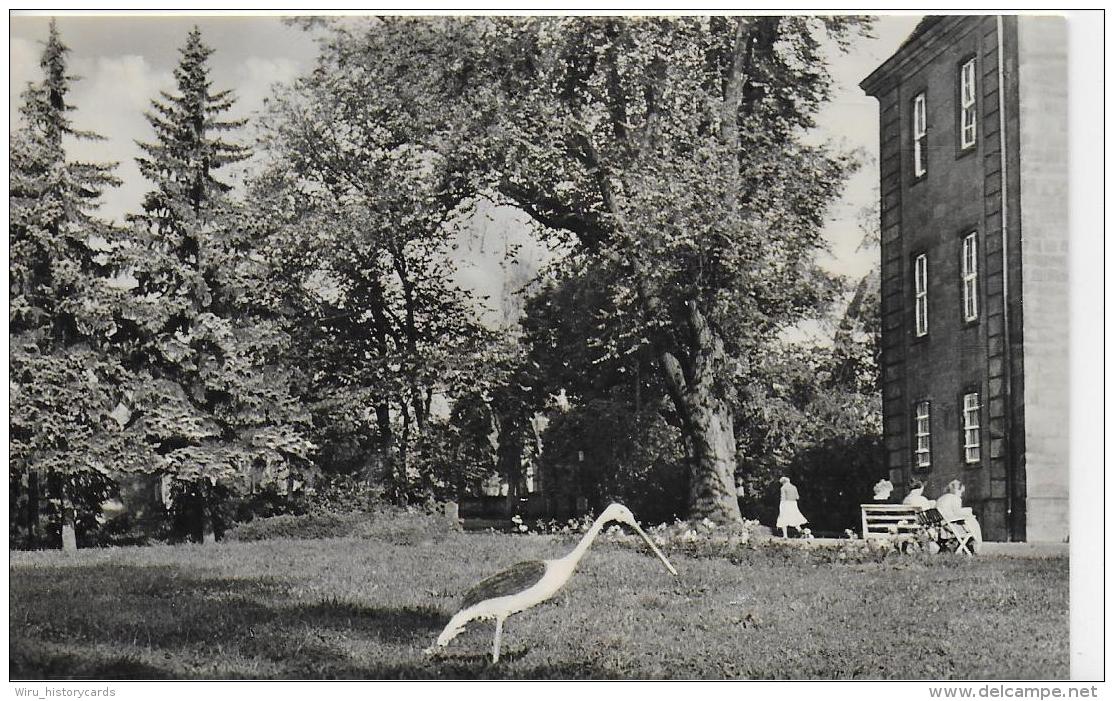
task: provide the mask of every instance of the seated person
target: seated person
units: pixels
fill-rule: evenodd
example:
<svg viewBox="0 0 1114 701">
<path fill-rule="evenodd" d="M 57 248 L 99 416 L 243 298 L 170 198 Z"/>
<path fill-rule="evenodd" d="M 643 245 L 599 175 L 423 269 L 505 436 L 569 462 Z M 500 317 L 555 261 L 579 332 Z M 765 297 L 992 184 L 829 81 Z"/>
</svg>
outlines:
<svg viewBox="0 0 1114 701">
<path fill-rule="evenodd" d="M 936 506 L 944 518 L 950 521 L 962 521 L 967 530 L 972 533 L 975 544 L 982 543 L 981 527 L 971 508 L 962 506 L 962 496 L 965 490 L 964 485 L 958 480 L 953 480 L 946 486 L 946 492 L 937 499 Z"/>
<path fill-rule="evenodd" d="M 937 502 L 927 499 L 923 494 L 925 486 L 923 482 L 919 480 L 913 480 L 910 485 L 910 491 L 902 501 L 902 505 L 915 506 L 925 509 L 932 508 Z"/>
</svg>

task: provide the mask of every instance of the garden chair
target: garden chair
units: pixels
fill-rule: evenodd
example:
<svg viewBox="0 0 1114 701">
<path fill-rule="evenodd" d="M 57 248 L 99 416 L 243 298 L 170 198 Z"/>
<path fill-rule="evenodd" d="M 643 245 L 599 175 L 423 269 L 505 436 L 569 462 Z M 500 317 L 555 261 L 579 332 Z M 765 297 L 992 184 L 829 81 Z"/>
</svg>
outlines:
<svg viewBox="0 0 1114 701">
<path fill-rule="evenodd" d="M 974 536 L 966 527 L 963 520 L 947 520 L 937 508 L 929 508 L 916 515 L 919 525 L 926 529 L 935 529 L 937 533 L 943 536 L 940 540 L 947 541 L 955 540 L 955 552 L 962 552 L 968 555 L 974 555 L 970 545 Z"/>
</svg>

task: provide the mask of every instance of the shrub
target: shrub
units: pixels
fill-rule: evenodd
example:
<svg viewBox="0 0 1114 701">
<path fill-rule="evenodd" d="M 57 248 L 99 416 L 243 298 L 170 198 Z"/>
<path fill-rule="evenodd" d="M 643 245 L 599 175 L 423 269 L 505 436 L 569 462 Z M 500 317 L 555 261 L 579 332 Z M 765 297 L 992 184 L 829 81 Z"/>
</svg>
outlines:
<svg viewBox="0 0 1114 701">
<path fill-rule="evenodd" d="M 818 534 L 836 535 L 859 526 L 860 518 L 860 504 L 870 500 L 874 483 L 882 472 L 879 466 L 884 464 L 884 449 L 880 436 L 865 435 L 848 438 L 830 438 L 799 451 L 785 467 L 773 470 L 762 470 L 747 478 L 747 485 L 740 503 L 744 516 L 772 525 L 776 522 L 780 499 L 780 485 L 777 478 L 783 474 L 790 476 L 800 491 L 800 508 L 809 521 L 809 527 Z"/>
<path fill-rule="evenodd" d="M 368 513 L 384 508 L 383 488 L 362 477 L 345 475 L 324 475 L 306 493 L 305 499 L 306 505 L 305 512 L 329 512 L 348 513 L 359 512 Z"/>
<path fill-rule="evenodd" d="M 343 512 L 320 510 L 300 515 L 289 514 L 255 519 L 235 526 L 224 535 L 227 540 L 246 542 L 280 538 L 303 539 L 321 539 L 346 537 L 370 539 L 400 545 L 408 545 L 444 537 L 449 531 L 448 523 L 437 511 L 437 507 L 431 504 L 427 507 L 403 507 L 381 506 L 374 511 Z"/>
<path fill-rule="evenodd" d="M 567 497 L 586 497 L 590 506 L 600 510 L 613 500 L 625 504 L 645 523 L 669 522 L 687 511 L 688 477 L 678 429 L 669 425 L 658 412 L 651 410 L 635 413 L 623 403 L 597 399 L 555 416 L 543 435 L 545 450 L 541 455 L 540 468 L 543 482 L 564 491 Z"/>
<path fill-rule="evenodd" d="M 256 518 L 251 521 L 237 524 L 224 535 L 227 540 L 245 542 L 267 540 L 277 538 L 308 539 L 319 539 L 350 536 L 359 529 L 360 525 L 370 517 L 364 513 L 340 513 L 325 511 L 319 511 L 314 513 L 297 515 L 285 514 L 269 517 Z"/>
</svg>

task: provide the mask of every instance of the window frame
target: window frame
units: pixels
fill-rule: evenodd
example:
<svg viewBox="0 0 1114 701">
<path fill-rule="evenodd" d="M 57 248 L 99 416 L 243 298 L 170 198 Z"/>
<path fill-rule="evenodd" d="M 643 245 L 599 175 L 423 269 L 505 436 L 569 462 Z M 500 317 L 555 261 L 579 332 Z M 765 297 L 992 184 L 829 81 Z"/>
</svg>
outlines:
<svg viewBox="0 0 1114 701">
<path fill-rule="evenodd" d="M 959 138 L 959 151 L 964 152 L 976 147 L 978 140 L 977 94 L 978 80 L 976 56 L 971 55 L 964 60 L 959 65 L 957 106 L 958 110 L 958 125 L 957 134 Z M 967 139 L 970 132 L 970 140 Z"/>
<path fill-rule="evenodd" d="M 978 390 L 963 393 L 961 407 L 961 439 L 964 464 L 969 466 L 980 464 L 982 459 L 981 420 L 982 405 Z"/>
<path fill-rule="evenodd" d="M 916 181 L 927 176 L 927 136 L 928 132 L 927 117 L 927 101 L 926 92 L 922 90 L 912 97 L 912 119 L 911 130 L 912 142 L 913 176 Z"/>
<path fill-rule="evenodd" d="M 914 256 L 913 263 L 914 320 L 914 338 L 925 338 L 929 332 L 928 293 L 929 286 L 928 279 L 927 253 L 921 253 Z"/>
<path fill-rule="evenodd" d="M 913 453 L 912 458 L 914 469 L 927 470 L 932 467 L 932 451 L 931 440 L 932 436 L 931 417 L 931 402 L 927 400 L 920 400 L 913 403 Z M 924 430 L 922 431 L 922 419 L 924 423 Z M 924 461 L 920 460 L 924 455 Z"/>
<path fill-rule="evenodd" d="M 965 234 L 961 240 L 960 255 L 960 272 L 962 316 L 965 323 L 977 322 L 979 318 L 978 275 L 979 264 L 978 259 L 979 250 L 978 231 L 974 230 Z"/>
</svg>

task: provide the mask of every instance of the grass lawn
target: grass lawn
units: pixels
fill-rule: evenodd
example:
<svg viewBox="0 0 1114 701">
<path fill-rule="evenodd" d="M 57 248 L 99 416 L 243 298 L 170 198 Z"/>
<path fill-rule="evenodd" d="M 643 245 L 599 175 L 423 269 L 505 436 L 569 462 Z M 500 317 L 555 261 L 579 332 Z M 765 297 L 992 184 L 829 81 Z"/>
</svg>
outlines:
<svg viewBox="0 0 1114 701">
<path fill-rule="evenodd" d="M 17 678 L 1068 678 L 1068 558 L 1031 559 L 892 556 L 879 561 L 838 561 L 832 555 L 777 548 L 744 549 L 731 557 L 696 557 L 675 551 L 669 553 L 681 576 L 674 578 L 643 548 L 598 542 L 566 588 L 553 601 L 508 619 L 500 664 L 489 664 L 493 624 L 475 624 L 436 658 L 422 654 L 451 615 L 462 592 L 477 580 L 519 560 L 563 555 L 573 542 L 559 537 L 403 532 L 371 537 L 86 550 L 69 557 L 59 552 L 13 552 L 10 557 L 10 677 Z"/>
</svg>

